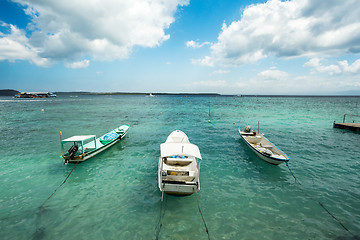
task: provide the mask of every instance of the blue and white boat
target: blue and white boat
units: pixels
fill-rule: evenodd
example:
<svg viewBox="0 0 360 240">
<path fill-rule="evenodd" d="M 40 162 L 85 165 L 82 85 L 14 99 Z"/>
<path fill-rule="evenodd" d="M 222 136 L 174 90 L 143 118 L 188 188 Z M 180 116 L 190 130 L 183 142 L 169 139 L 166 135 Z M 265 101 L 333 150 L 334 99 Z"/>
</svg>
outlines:
<svg viewBox="0 0 360 240">
<path fill-rule="evenodd" d="M 96 135 L 80 135 L 71 137 L 61 141 L 62 157 L 65 163 L 77 163 L 85 161 L 90 158 L 107 149 L 118 142 L 123 138 L 124 138 L 127 133 L 129 126 L 127 125 L 123 125 L 109 132 L 98 138 L 96 138 Z M 66 151 L 65 153 L 65 149 L 69 149 Z"/>
</svg>

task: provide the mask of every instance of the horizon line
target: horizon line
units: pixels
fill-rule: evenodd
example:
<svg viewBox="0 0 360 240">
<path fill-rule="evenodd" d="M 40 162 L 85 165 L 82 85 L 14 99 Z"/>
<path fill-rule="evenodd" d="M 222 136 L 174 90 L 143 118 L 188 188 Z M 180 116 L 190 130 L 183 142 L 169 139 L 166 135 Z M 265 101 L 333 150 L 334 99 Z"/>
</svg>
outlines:
<svg viewBox="0 0 360 240">
<path fill-rule="evenodd" d="M 247 97 L 360 97 L 360 93 L 342 93 L 320 94 L 225 94 L 210 92 L 120 92 L 116 91 L 112 92 L 102 91 L 50 91 L 50 92 L 61 95 L 73 94 L 88 95 L 151 95 L 149 94 L 156 95 L 191 95 L 224 96 Z M 5 92 L 9 91 L 20 92 L 20 91 L 12 89 L 0 89 L 0 92 Z M 30 91 L 24 91 L 27 92 L 32 92 Z"/>
</svg>

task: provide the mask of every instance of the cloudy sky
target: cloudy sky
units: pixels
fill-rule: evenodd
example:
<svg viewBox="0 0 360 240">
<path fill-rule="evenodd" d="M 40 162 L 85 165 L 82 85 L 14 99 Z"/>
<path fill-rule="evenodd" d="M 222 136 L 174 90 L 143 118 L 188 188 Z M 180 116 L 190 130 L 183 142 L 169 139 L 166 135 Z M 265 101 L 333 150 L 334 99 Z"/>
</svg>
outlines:
<svg viewBox="0 0 360 240">
<path fill-rule="evenodd" d="M 91 91 L 154 92 L 215 92 L 223 94 L 332 94 L 350 92 L 360 93 L 360 2 L 356 0 L 332 0 L 320 1 L 308 0 L 270 1 L 253 0 L 86 0 L 0 0 L 0 89 L 8 88 L 23 91 Z"/>
</svg>

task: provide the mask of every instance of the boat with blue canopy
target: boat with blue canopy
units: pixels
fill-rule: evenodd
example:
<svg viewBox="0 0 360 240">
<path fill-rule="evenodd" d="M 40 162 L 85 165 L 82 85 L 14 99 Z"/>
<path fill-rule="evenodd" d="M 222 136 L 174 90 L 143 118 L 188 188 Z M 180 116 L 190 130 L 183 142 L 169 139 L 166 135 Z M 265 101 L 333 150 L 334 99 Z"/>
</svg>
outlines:
<svg viewBox="0 0 360 240">
<path fill-rule="evenodd" d="M 62 158 L 64 159 L 64 163 L 77 163 L 85 161 L 90 158 L 105 150 L 118 142 L 126 135 L 130 125 L 123 125 L 109 132 L 98 138 L 96 138 L 96 135 L 83 135 L 73 136 L 64 140 L 61 140 Z M 65 153 L 65 148 L 67 150 Z"/>
</svg>

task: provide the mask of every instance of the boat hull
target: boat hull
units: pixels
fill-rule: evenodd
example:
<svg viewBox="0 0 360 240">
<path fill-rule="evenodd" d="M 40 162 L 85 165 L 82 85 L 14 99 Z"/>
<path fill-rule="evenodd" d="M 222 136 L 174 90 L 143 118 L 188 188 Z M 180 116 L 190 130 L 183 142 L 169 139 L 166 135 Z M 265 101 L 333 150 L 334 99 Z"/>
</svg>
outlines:
<svg viewBox="0 0 360 240">
<path fill-rule="evenodd" d="M 248 145 L 255 154 L 263 160 L 269 163 L 274 165 L 278 165 L 285 162 L 284 160 L 280 160 L 278 159 L 265 156 L 264 155 L 260 153 L 255 149 L 243 138 L 244 142 Z"/>
<path fill-rule="evenodd" d="M 62 157 L 64 158 L 66 163 L 78 163 L 83 162 L 93 157 L 107 149 L 115 144 L 121 140 L 122 139 L 117 139 L 112 142 L 107 144 L 102 147 L 95 150 L 87 153 L 82 156 L 76 156 L 72 158 L 66 157 Z M 126 135 L 125 133 L 124 137 Z"/>
<path fill-rule="evenodd" d="M 255 148 L 243 135 L 239 129 L 239 131 L 240 135 L 243 140 L 254 153 L 263 160 L 269 163 L 274 165 L 278 165 L 282 163 L 286 162 L 290 160 L 283 152 L 278 149 L 282 154 L 283 155 L 287 157 L 285 158 L 278 158 L 266 155 L 267 154 L 264 154 Z M 261 137 L 264 138 L 269 142 L 271 142 L 263 136 Z M 274 144 L 273 147 L 275 147 L 277 148 Z"/>
<path fill-rule="evenodd" d="M 194 193 L 199 191 L 199 189 L 197 185 L 190 185 L 176 184 L 170 183 L 172 184 L 163 183 L 162 186 L 162 191 L 167 194 L 172 195 L 180 195 L 185 196 L 190 195 Z"/>
<path fill-rule="evenodd" d="M 63 155 L 62 158 L 63 158 L 65 163 L 78 163 L 83 162 L 93 157 L 107 149 L 114 145 L 126 136 L 128 129 L 128 127 L 127 127 L 125 132 L 118 137 L 120 138 L 114 139 L 114 140 L 107 143 L 101 147 L 97 148 L 92 151 L 87 152 L 79 156 L 75 156 L 71 157 Z"/>
</svg>

